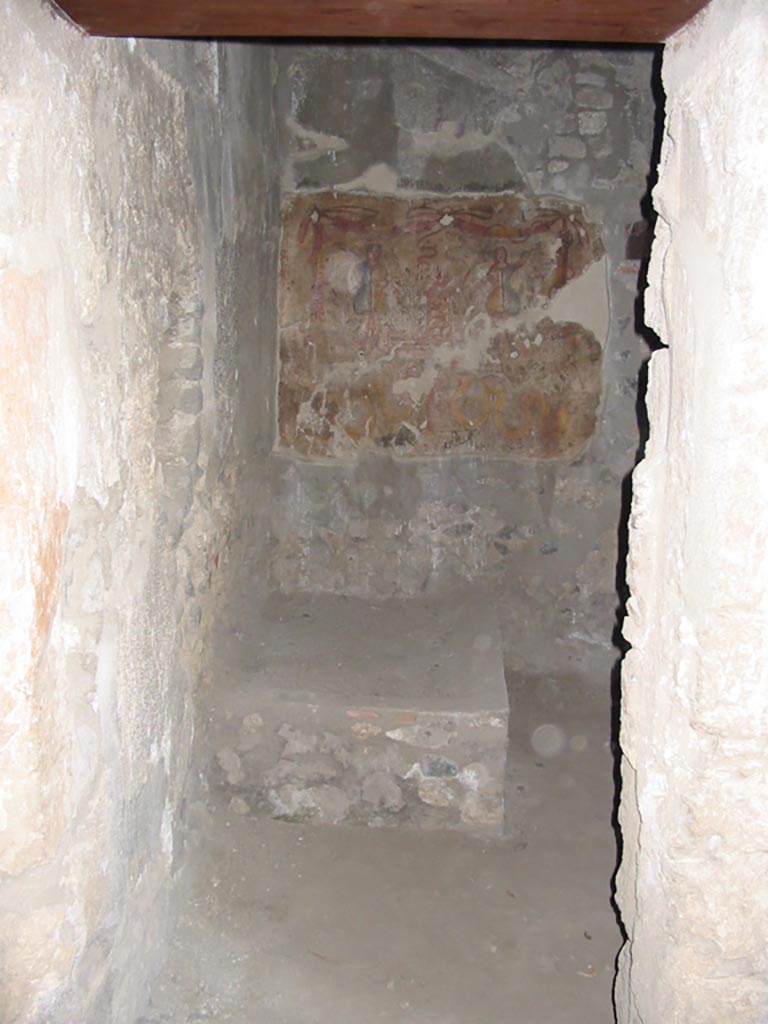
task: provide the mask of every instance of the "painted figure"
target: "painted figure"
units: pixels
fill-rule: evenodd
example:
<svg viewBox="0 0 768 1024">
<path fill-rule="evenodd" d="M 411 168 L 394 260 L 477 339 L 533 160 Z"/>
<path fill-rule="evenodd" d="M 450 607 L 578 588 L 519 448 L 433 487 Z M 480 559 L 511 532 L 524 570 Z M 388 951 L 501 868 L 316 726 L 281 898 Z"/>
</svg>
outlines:
<svg viewBox="0 0 768 1024">
<path fill-rule="evenodd" d="M 376 273 L 381 261 L 382 247 L 378 242 L 367 245 L 365 260 L 360 264 L 361 278 L 359 286 L 353 297 L 353 310 L 359 315 L 375 313 L 378 283 L 376 279 Z"/>
<path fill-rule="evenodd" d="M 386 273 L 381 265 L 382 247 L 380 243 L 369 243 L 366 248 L 366 257 L 359 266 L 360 277 L 358 286 L 353 295 L 352 304 L 354 312 L 363 318 L 362 331 L 363 340 L 372 345 L 377 342 L 381 328 L 379 315 L 385 309 L 385 287 Z"/>
<path fill-rule="evenodd" d="M 417 339 L 417 344 L 442 344 L 450 340 L 451 332 L 451 326 L 449 320 L 449 295 L 450 291 L 449 282 L 438 267 L 434 278 L 424 293 L 424 300 L 426 307 L 426 312 L 424 328 Z"/>
<path fill-rule="evenodd" d="M 489 314 L 496 317 L 516 315 L 521 310 L 521 302 L 519 294 L 513 286 L 513 277 L 519 266 L 509 263 L 507 250 L 501 246 L 494 250 L 493 257 L 493 262 L 486 275 L 491 286 L 486 302 L 486 309 Z"/>
</svg>

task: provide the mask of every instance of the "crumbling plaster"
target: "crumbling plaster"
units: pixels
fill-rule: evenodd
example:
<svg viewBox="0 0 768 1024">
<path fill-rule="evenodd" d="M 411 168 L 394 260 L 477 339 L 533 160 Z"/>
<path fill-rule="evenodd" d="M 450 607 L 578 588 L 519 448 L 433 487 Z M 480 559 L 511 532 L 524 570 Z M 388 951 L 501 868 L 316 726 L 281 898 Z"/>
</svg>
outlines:
<svg viewBox="0 0 768 1024">
<path fill-rule="evenodd" d="M 195 721 L 192 694 L 199 678 L 216 574 L 231 536 L 239 457 L 262 430 L 268 439 L 271 409 L 241 401 L 256 377 L 271 392 L 270 346 L 253 346 L 254 322 L 272 339 L 275 178 L 257 134 L 270 137 L 272 67 L 269 48 L 87 39 L 37 1 L 5 0 L 0 8 L 0 346 L 0 662 L 0 1017 L 8 1024 L 24 1021 L 123 1023 L 137 1019 L 172 925 L 185 809 L 194 793 L 191 758 Z M 237 351 L 236 336 L 247 338 L 249 351 Z"/>
<path fill-rule="evenodd" d="M 651 261 L 647 316 L 667 347 L 652 357 L 648 399 L 651 434 L 646 456 L 634 474 L 629 557 L 631 595 L 624 633 L 633 646 L 623 665 L 621 745 L 623 753 L 620 819 L 624 838 L 617 897 L 627 935 L 617 985 L 618 1020 L 623 1024 L 717 1024 L 765 1021 L 768 1007 L 768 789 L 768 664 L 765 639 L 768 622 L 768 481 L 766 385 L 768 381 L 768 186 L 768 12 L 762 0 L 716 0 L 666 44 L 663 73 L 668 115 L 654 202 L 660 216 Z"/>
<path fill-rule="evenodd" d="M 282 450 L 341 459 L 378 447 L 409 457 L 437 454 L 508 454 L 519 459 L 545 460 L 577 456 L 594 431 L 601 389 L 602 338 L 607 318 L 601 228 L 585 222 L 579 207 L 549 198 L 538 203 L 509 194 L 444 199 L 341 196 L 332 193 L 302 195 L 283 205 L 279 296 L 280 310 L 279 444 Z M 573 291 L 584 290 L 593 306 L 577 323 Z M 559 319 L 555 308 L 566 309 L 566 320 Z"/>
<path fill-rule="evenodd" d="M 403 458 L 391 452 L 358 452 L 353 459 L 300 458 L 281 449 L 272 457 L 271 578 L 282 590 L 327 590 L 370 597 L 438 591 L 480 576 L 495 582 L 508 661 L 535 664 L 544 672 L 587 663 L 593 653 L 605 666 L 614 656 L 610 637 L 616 621 L 616 564 L 623 481 L 634 464 L 639 441 L 636 402 L 638 371 L 648 352 L 634 317 L 640 261 L 627 258 L 627 229 L 641 218 L 654 126 L 651 52 L 499 47 L 286 46 L 279 48 L 278 114 L 283 130 L 283 197 L 335 190 L 340 198 L 365 204 L 365 193 L 399 197 L 508 194 L 559 199 L 574 204 L 602 234 L 606 259 L 554 300 L 547 312 L 555 320 L 589 323 L 602 347 L 602 389 L 594 432 L 580 452 L 553 459 L 496 458 L 474 453 Z"/>
</svg>

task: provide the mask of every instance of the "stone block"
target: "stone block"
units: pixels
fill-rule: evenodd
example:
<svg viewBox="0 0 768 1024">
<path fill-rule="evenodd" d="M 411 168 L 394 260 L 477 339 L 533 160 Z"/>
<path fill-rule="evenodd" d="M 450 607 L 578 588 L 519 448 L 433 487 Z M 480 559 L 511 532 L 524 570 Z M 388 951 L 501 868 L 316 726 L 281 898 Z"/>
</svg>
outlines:
<svg viewBox="0 0 768 1024">
<path fill-rule="evenodd" d="M 156 444 L 159 457 L 163 460 L 175 460 L 190 465 L 197 461 L 200 451 L 200 423 L 197 417 L 190 415 L 176 412 L 169 420 L 159 426 L 156 432 Z"/>
<path fill-rule="evenodd" d="M 159 361 L 161 379 L 178 378 L 194 381 L 202 379 L 203 369 L 203 363 L 201 351 L 199 345 L 195 343 L 175 342 L 164 345 L 160 350 Z"/>
<path fill-rule="evenodd" d="M 202 390 L 199 382 L 182 379 L 176 379 L 163 384 L 160 389 L 158 411 L 160 422 L 166 422 L 172 418 L 175 413 L 180 413 L 195 416 L 201 412 L 203 401 Z"/>
<path fill-rule="evenodd" d="M 586 144 L 576 136 L 566 136 L 555 136 L 550 139 L 548 147 L 549 156 L 553 158 L 578 159 L 584 159 L 587 154 Z"/>
<path fill-rule="evenodd" d="M 581 135 L 591 136 L 600 134 L 607 126 L 607 116 L 604 110 L 584 110 L 579 112 L 578 117 L 578 129 Z"/>
<path fill-rule="evenodd" d="M 508 705 L 494 605 L 486 593 L 476 589 L 449 599 L 392 599 L 376 602 L 326 595 L 272 596 L 251 635 L 269 638 L 255 650 L 245 642 L 227 699 L 228 719 L 214 724 L 214 781 L 235 811 L 304 822 L 461 829 L 486 834 L 500 833 L 504 822 L 503 787 L 507 741 Z"/>
<path fill-rule="evenodd" d="M 609 109 L 613 106 L 614 98 L 612 93 L 605 89 L 585 85 L 581 88 L 577 90 L 575 98 L 577 106 L 587 108 L 604 110 Z"/>
</svg>

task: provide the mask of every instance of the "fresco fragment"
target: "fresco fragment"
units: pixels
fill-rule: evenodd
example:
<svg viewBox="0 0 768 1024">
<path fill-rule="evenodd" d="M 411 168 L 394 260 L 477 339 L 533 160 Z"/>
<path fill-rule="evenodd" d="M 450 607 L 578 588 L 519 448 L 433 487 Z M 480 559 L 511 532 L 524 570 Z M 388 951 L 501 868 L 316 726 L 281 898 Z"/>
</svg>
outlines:
<svg viewBox="0 0 768 1024">
<path fill-rule="evenodd" d="M 489 198 L 409 199 L 324 193 L 294 196 L 284 207 L 280 283 L 279 448 L 308 456 L 350 458 L 366 448 L 390 448 L 403 455 L 437 455 L 445 452 L 503 454 L 529 459 L 569 458 L 578 454 L 594 431 L 601 384 L 601 344 L 591 331 L 577 322 L 552 320 L 546 310 L 553 297 L 604 255 L 599 228 L 587 222 L 580 208 L 557 199 L 502 195 Z"/>
</svg>

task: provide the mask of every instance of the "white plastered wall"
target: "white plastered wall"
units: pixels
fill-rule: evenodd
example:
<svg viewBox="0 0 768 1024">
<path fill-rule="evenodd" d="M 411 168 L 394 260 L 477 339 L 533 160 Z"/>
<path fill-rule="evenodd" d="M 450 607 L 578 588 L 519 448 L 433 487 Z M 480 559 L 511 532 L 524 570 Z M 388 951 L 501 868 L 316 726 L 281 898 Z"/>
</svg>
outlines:
<svg viewBox="0 0 768 1024">
<path fill-rule="evenodd" d="M 160 971 L 183 889 L 184 848 L 197 791 L 194 694 L 201 682 L 206 641 L 237 522 L 235 502 L 244 465 L 269 416 L 277 199 L 270 47 L 251 44 L 95 39 L 83 35 L 40 0 L 0 0 L 0 820 L 0 1021 L 4 1024 L 131 1024 L 142 1014 L 150 981 Z"/>
<path fill-rule="evenodd" d="M 768 1020 L 768 422 L 768 7 L 763 0 L 716 0 L 666 44 L 663 78 L 668 100 L 659 183 L 653 196 L 659 216 L 650 272 L 647 317 L 666 347 L 652 357 L 648 396 L 651 436 L 645 458 L 635 473 L 630 532 L 630 603 L 625 632 L 632 645 L 623 667 L 621 820 L 624 848 L 617 895 L 628 938 L 621 957 L 616 993 L 620 1024 L 727 1024 Z"/>
</svg>

